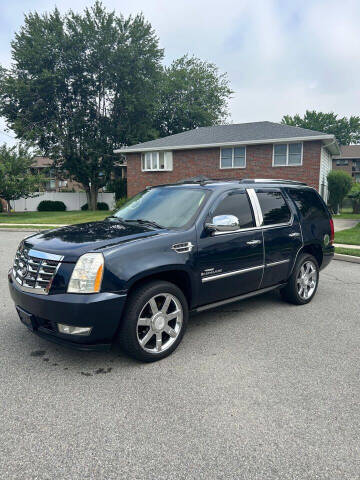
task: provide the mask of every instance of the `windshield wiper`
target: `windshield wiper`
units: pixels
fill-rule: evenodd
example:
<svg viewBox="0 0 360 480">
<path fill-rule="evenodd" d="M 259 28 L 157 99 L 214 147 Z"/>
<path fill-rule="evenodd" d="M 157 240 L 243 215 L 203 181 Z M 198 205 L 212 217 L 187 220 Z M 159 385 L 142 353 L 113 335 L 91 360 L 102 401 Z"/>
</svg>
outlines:
<svg viewBox="0 0 360 480">
<path fill-rule="evenodd" d="M 152 226 L 156 228 L 164 229 L 165 227 L 159 224 L 154 221 L 143 219 L 125 219 L 124 222 L 130 222 L 142 224 Z"/>
</svg>

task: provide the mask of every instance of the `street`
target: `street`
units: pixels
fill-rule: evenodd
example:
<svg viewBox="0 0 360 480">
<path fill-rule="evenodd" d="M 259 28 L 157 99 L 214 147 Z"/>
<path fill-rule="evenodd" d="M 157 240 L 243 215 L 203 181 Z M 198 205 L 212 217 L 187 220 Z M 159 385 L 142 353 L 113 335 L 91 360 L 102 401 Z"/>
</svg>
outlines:
<svg viewBox="0 0 360 480">
<path fill-rule="evenodd" d="M 321 273 L 318 293 L 309 305 L 298 307 L 283 303 L 277 293 L 272 293 L 192 316 L 183 342 L 172 356 L 154 364 L 140 364 L 123 356 L 116 348 L 107 353 L 79 352 L 54 345 L 31 334 L 19 321 L 7 288 L 7 273 L 20 240 L 29 234 L 22 232 L 0 232 L 0 383 L 0 478 L 5 480 L 86 479 L 198 479 L 323 479 L 340 480 L 360 478 L 359 354 L 360 338 L 359 294 L 360 284 L 360 265 L 335 261 Z"/>
</svg>

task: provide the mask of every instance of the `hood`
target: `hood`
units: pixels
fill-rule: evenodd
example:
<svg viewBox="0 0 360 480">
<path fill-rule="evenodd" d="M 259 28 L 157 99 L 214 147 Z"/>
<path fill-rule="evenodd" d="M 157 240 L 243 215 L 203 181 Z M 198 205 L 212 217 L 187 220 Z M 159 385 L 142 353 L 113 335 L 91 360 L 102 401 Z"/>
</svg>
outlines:
<svg viewBox="0 0 360 480">
<path fill-rule="evenodd" d="M 157 235 L 165 231 L 162 229 L 155 229 L 146 225 L 132 224 L 125 224 L 115 221 L 106 220 L 99 222 L 91 222 L 69 226 L 36 234 L 25 239 L 25 244 L 27 247 L 46 252 L 64 256 L 66 261 L 76 261 L 78 257 L 87 252 L 121 244 L 135 239 L 148 237 Z"/>
</svg>

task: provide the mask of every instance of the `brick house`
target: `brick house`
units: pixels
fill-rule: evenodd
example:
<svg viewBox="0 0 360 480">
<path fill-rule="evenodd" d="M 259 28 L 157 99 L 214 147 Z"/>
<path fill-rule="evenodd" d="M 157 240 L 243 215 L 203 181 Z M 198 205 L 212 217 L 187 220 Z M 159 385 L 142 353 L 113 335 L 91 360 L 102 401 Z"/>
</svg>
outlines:
<svg viewBox="0 0 360 480">
<path fill-rule="evenodd" d="M 343 170 L 347 172 L 352 177 L 355 182 L 360 183 L 360 145 L 346 145 L 344 146 L 340 146 L 340 155 L 334 155 L 332 161 L 332 168 L 336 170 Z"/>
<path fill-rule="evenodd" d="M 251 123 L 223 125 L 199 128 L 174 135 L 119 149 L 114 152 L 125 154 L 127 163 L 128 195 L 132 196 L 148 186 L 176 182 L 182 179 L 202 175 L 211 178 L 276 178 L 297 180 L 305 182 L 318 190 L 327 201 L 327 173 L 332 169 L 332 155 L 340 154 L 339 147 L 334 136 L 311 130 L 266 121 Z"/>
</svg>

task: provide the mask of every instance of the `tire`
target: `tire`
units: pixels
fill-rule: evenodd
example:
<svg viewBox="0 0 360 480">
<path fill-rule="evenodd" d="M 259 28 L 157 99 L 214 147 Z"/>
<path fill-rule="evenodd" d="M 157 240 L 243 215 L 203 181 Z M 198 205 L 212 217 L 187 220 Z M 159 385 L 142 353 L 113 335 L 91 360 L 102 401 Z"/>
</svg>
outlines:
<svg viewBox="0 0 360 480">
<path fill-rule="evenodd" d="M 319 282 L 319 267 L 316 259 L 311 255 L 303 252 L 297 259 L 292 273 L 285 287 L 280 292 L 283 299 L 288 302 L 297 305 L 303 305 L 309 303 L 314 298 Z"/>
<path fill-rule="evenodd" d="M 181 342 L 187 326 L 188 318 L 188 305 L 185 296 L 177 286 L 169 282 L 163 281 L 152 281 L 136 289 L 130 296 L 118 334 L 117 341 L 123 351 L 131 357 L 144 362 L 151 362 L 160 360 L 171 354 Z"/>
</svg>

